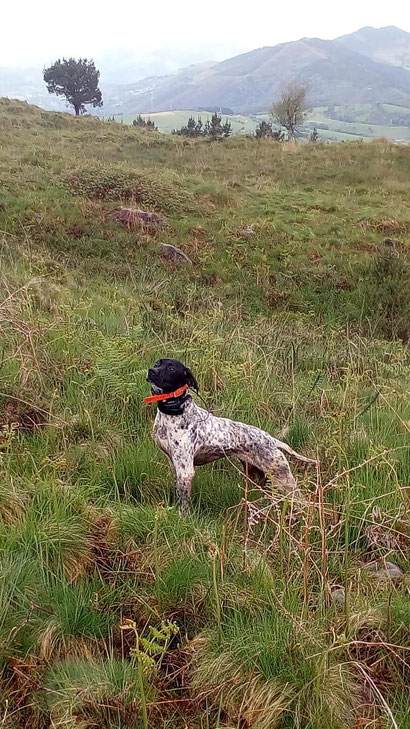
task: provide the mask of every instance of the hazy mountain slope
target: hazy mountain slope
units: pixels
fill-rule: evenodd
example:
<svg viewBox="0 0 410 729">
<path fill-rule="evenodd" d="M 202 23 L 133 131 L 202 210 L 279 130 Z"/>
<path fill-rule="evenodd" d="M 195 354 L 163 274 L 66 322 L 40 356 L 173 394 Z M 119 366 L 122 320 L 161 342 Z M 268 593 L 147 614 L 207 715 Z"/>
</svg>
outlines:
<svg viewBox="0 0 410 729">
<path fill-rule="evenodd" d="M 42 78 L 42 69 L 38 68 L 18 68 L 0 67 L 0 96 L 25 100 L 33 104 L 38 105 L 50 110 L 66 110 L 66 103 L 62 98 L 49 94 Z"/>
<path fill-rule="evenodd" d="M 193 66 L 166 77 L 156 77 L 145 79 L 136 84 L 108 89 L 105 101 L 105 112 L 113 110 L 126 113 L 158 111 L 175 108 L 195 108 L 199 106 L 227 106 L 239 113 L 255 113 L 266 110 L 279 95 L 281 86 L 289 79 L 296 79 L 308 85 L 310 104 L 315 105 L 331 104 L 384 103 L 410 104 L 410 74 L 408 70 L 377 62 L 367 56 L 351 51 L 338 42 L 304 38 L 298 41 L 257 49 L 216 64 Z"/>
<path fill-rule="evenodd" d="M 390 26 L 382 28 L 365 27 L 351 34 L 346 35 L 336 39 L 338 43 L 350 50 L 363 54 L 377 61 L 410 69 L 410 33 L 402 30 L 394 26 Z"/>
</svg>

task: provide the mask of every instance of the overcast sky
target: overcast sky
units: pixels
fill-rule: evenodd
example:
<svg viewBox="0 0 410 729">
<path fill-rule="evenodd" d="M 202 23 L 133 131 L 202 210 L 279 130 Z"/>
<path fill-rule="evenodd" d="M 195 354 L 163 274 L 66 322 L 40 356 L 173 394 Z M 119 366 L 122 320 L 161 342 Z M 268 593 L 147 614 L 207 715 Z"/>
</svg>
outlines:
<svg viewBox="0 0 410 729">
<path fill-rule="evenodd" d="M 241 51 L 310 36 L 329 38 L 351 32 L 365 25 L 380 26 L 395 25 L 410 32 L 410 1 L 404 0 L 346 0 L 342 3 L 335 3 L 330 0 L 281 0 L 236 1 L 216 0 L 122 0 L 118 2 L 103 0 L 69 0 L 65 2 L 54 0 L 4 0 L 1 13 L 2 33 L 0 48 L 0 66 L 15 66 L 42 65 L 62 56 L 78 56 L 99 57 L 110 51 L 133 51 L 138 58 L 153 50 L 166 54 L 170 48 L 192 54 L 192 60 L 220 60 Z"/>
</svg>

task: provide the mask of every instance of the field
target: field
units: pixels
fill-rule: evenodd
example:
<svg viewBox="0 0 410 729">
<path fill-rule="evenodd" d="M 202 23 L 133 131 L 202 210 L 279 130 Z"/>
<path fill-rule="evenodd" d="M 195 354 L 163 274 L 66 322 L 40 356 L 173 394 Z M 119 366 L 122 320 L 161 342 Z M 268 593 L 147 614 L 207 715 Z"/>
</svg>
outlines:
<svg viewBox="0 0 410 729">
<path fill-rule="evenodd" d="M 289 145 L 237 137 L 218 143 L 167 136 L 92 118 L 44 111 L 21 102 L 0 100 L 0 228 L 1 232 L 0 507 L 0 726 L 4 729 L 291 729 L 408 729 L 409 642 L 410 626 L 408 562 L 410 265 L 409 149 L 386 142 Z M 178 516 L 169 466 L 150 438 L 155 409 L 142 403 L 149 392 L 144 373 L 156 358 L 169 355 L 185 360 L 197 376 L 202 396 L 212 412 L 261 426 L 321 462 L 317 469 L 291 462 L 302 494 L 289 500 L 270 481 L 263 491 L 246 482 L 236 463 L 227 461 L 197 469 L 190 515 Z M 111 213 L 123 203 L 166 215 L 168 224 L 157 233 L 120 226 Z M 192 261 L 192 266 L 177 266 L 159 255 L 159 241 L 181 247 Z M 404 572 L 395 579 L 385 578 L 386 559 Z"/>
<path fill-rule="evenodd" d="M 329 118 L 328 107 L 315 107 L 309 110 L 303 131 L 307 134 L 317 125 L 321 141 L 349 141 L 361 139 L 385 138 L 405 142 L 410 142 L 410 112 L 408 108 L 384 104 L 377 107 L 370 105 L 347 107 L 336 106 L 334 110 L 334 118 Z M 142 115 L 146 118 L 151 118 L 161 132 L 168 133 L 186 124 L 191 115 L 196 119 L 199 115 L 204 122 L 211 116 L 209 113 L 192 110 L 175 110 Z M 250 117 L 239 115 L 222 115 L 223 119 L 227 118 L 231 122 L 233 135 L 253 134 L 260 119 L 272 119 L 268 114 L 260 114 Z M 132 124 L 133 120 L 137 115 L 117 115 L 115 121 L 125 124 Z M 395 119 L 407 119 L 407 124 L 396 123 Z"/>
</svg>

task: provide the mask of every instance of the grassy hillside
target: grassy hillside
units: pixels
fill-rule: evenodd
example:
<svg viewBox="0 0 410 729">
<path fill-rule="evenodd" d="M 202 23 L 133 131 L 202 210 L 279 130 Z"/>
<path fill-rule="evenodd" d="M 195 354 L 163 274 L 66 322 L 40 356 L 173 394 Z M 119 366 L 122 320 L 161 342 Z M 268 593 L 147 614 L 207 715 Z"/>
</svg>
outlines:
<svg viewBox="0 0 410 729">
<path fill-rule="evenodd" d="M 214 145 L 42 110 L 22 103 L 0 100 L 1 359 L 0 382 L 0 566 L 1 726 L 7 729 L 137 729 L 144 728 L 193 729 L 410 727 L 407 708 L 409 625 L 408 576 L 386 581 L 368 571 L 367 564 L 383 568 L 385 557 L 406 572 L 408 555 L 409 393 L 409 149 L 384 143 L 289 146 L 236 137 Z M 148 389 L 144 372 L 156 358 L 167 355 L 184 359 L 198 376 L 201 392 L 212 412 L 259 425 L 320 460 L 318 471 L 291 462 L 304 497 L 290 502 L 271 483 L 263 492 L 246 483 L 236 464 L 225 461 L 196 470 L 191 515 L 181 518 L 174 507 L 170 468 L 150 438 L 155 409 L 142 403 Z M 169 224 L 156 234 L 121 227 L 109 214 L 122 202 L 165 214 Z M 193 261 L 192 267 L 179 267 L 159 256 L 158 241 L 179 245 Z"/>
</svg>

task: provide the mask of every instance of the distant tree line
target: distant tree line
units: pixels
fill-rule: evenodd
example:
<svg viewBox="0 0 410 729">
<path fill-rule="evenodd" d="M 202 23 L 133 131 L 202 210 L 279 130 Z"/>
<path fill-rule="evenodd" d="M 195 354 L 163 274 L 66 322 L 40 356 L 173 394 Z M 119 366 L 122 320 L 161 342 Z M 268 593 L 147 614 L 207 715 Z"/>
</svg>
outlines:
<svg viewBox="0 0 410 729">
<path fill-rule="evenodd" d="M 187 124 L 179 129 L 172 130 L 172 134 L 192 138 L 205 137 L 209 137 L 214 141 L 219 139 L 228 138 L 232 133 L 232 128 L 231 124 L 227 119 L 223 124 L 222 117 L 216 112 L 212 115 L 211 119 L 203 123 L 201 117 L 196 120 L 191 116 L 188 120 Z"/>
<path fill-rule="evenodd" d="M 224 115 L 233 115 L 235 114 L 234 110 L 229 107 L 219 106 L 210 106 L 206 107 L 200 106 L 195 108 L 199 112 L 216 113 L 214 112 Z"/>
</svg>

